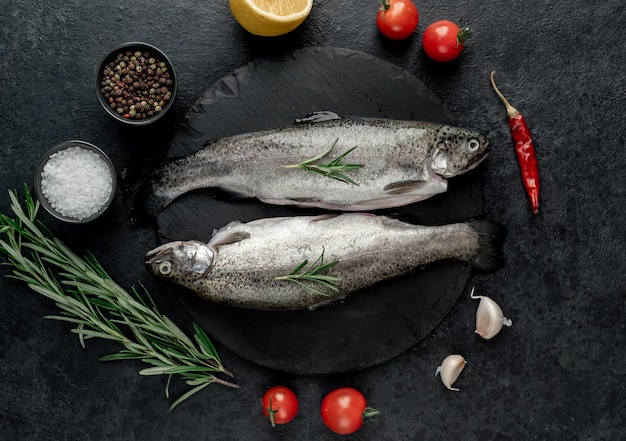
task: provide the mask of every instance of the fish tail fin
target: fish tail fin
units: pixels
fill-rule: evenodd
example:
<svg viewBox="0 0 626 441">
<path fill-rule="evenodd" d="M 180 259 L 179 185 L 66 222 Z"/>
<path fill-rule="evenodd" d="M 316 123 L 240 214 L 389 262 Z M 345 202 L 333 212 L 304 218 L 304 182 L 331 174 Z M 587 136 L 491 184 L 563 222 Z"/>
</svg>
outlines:
<svg viewBox="0 0 626 441">
<path fill-rule="evenodd" d="M 131 222 L 136 225 L 141 224 L 145 224 L 153 220 L 173 199 L 156 195 L 154 191 L 154 178 L 159 167 L 156 163 L 145 164 L 134 167 L 127 167 L 121 172 L 122 190 L 130 206 Z"/>
<path fill-rule="evenodd" d="M 478 252 L 468 261 L 472 266 L 483 271 L 493 271 L 501 267 L 504 261 L 502 253 L 502 246 L 506 235 L 506 231 L 505 227 L 495 222 L 488 220 L 473 220 L 468 224 L 478 235 L 478 241 L 479 247 Z"/>
</svg>

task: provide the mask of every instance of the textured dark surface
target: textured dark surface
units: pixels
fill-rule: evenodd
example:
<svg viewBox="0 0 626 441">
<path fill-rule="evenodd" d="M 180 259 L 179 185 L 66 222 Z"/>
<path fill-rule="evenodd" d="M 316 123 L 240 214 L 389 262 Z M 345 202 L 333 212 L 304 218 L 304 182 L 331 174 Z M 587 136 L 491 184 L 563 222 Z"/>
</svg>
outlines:
<svg viewBox="0 0 626 441">
<path fill-rule="evenodd" d="M 21 1 L 3 2 L 0 18 L 0 133 L 2 156 L 0 211 L 8 212 L 7 190 L 30 182 L 39 156 L 56 142 L 79 138 L 104 148 L 118 167 L 164 156 L 176 126 L 207 87 L 246 62 L 310 46 L 346 47 L 375 55 L 412 73 L 435 93 L 460 124 L 482 129 L 496 146 L 481 168 L 485 214 L 508 227 L 504 268 L 491 275 L 474 274 L 459 301 L 432 334 L 410 350 L 380 366 L 353 374 L 317 377 L 295 376 L 259 368 L 218 345 L 224 362 L 236 375 L 239 391 L 213 385 L 170 414 L 163 379 L 139 377 L 140 362 L 101 363 L 97 358 L 117 347 L 93 340 L 84 351 L 67 325 L 42 318 L 56 308 L 24 286 L 2 277 L 0 288 L 0 432 L 5 440 L 240 440 L 306 440 L 339 439 L 322 425 L 317 412 L 322 398 L 332 387 L 357 386 L 383 414 L 351 438 L 367 440 L 444 439 L 617 440 L 626 425 L 625 287 L 626 237 L 623 215 L 626 210 L 625 143 L 625 8 L 623 2 L 473 1 L 418 3 L 420 22 L 417 35 L 405 42 L 385 41 L 372 23 L 377 5 L 372 1 L 315 2 L 310 17 L 293 34 L 270 40 L 247 35 L 231 18 L 226 2 L 137 1 L 128 3 Z M 119 42 L 142 39 L 163 49 L 175 63 L 181 84 L 174 112 L 156 129 L 123 128 L 102 111 L 92 89 L 95 66 L 104 53 Z M 127 211 L 118 198 L 110 213 L 93 225 L 67 226 L 42 216 L 59 237 L 78 250 L 89 247 L 122 287 L 144 281 L 168 316 L 188 330 L 191 317 L 180 302 L 145 273 L 142 254 L 158 242 L 154 227 L 130 228 Z M 496 70 L 499 87 L 526 116 L 536 140 L 542 179 L 541 213 L 532 217 L 520 181 L 503 108 L 488 84 L 489 71 Z M 477 34 L 458 63 L 441 67 L 423 58 L 418 36 L 434 19 L 462 17 L 471 22 Z M 288 426 L 272 428 L 262 418 L 257 401 L 267 387 L 281 382 L 292 387 L 301 399 L 300 415 Z M 476 303 L 469 298 L 470 285 L 497 300 L 515 324 L 491 341 L 482 341 L 472 332 Z M 433 375 L 436 367 L 448 353 L 463 353 L 469 363 L 457 382 L 461 392 L 448 392 Z"/>
</svg>

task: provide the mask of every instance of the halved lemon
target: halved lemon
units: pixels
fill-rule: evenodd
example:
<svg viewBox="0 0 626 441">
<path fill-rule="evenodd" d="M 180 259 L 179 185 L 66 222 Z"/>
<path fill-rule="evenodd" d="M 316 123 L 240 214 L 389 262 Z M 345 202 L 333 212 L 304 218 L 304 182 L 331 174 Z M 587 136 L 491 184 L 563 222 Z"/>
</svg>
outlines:
<svg viewBox="0 0 626 441">
<path fill-rule="evenodd" d="M 288 33 L 296 28 L 306 19 L 312 7 L 313 0 L 229 0 L 230 9 L 234 17 L 239 24 L 250 33 L 261 36 L 276 36 Z"/>
</svg>

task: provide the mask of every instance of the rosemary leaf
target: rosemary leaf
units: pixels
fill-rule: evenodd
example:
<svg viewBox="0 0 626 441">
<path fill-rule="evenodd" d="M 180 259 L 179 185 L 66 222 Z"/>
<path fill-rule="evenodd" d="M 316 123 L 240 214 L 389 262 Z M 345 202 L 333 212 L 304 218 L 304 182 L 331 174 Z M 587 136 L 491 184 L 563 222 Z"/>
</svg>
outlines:
<svg viewBox="0 0 626 441">
<path fill-rule="evenodd" d="M 78 334 L 79 338 L 79 343 L 83 349 L 86 349 L 85 337 L 84 334 L 80 333 Z M 76 329 L 83 330 L 85 325 L 82 322 L 80 325 L 79 323 Z"/>
<path fill-rule="evenodd" d="M 306 260 L 303 261 L 294 268 L 289 274 L 290 275 L 294 275 L 298 273 L 307 265 L 308 265 L 308 260 L 304 259 Z"/>
<path fill-rule="evenodd" d="M 168 377 L 165 388 L 165 394 L 167 399 L 169 399 L 169 388 L 171 383 L 172 375 L 168 375 Z M 171 407 L 170 410 L 171 412 Z"/>
<path fill-rule="evenodd" d="M 116 341 L 118 337 L 111 335 L 107 334 L 103 332 L 99 332 L 87 329 L 84 329 L 76 328 L 71 330 L 71 332 L 79 334 L 86 338 L 99 338 L 108 340 L 112 340 Z"/>
<path fill-rule="evenodd" d="M 133 360 L 142 358 L 144 354 L 138 354 L 134 352 L 127 350 L 122 350 L 116 353 L 106 355 L 99 358 L 100 361 L 110 361 L 129 360 Z"/>
<path fill-rule="evenodd" d="M 200 377 L 197 378 L 188 380 L 187 379 L 186 383 L 191 386 L 199 385 L 204 383 L 204 380 Z M 192 376 L 194 375 L 189 375 Z"/>
<path fill-rule="evenodd" d="M 319 274 L 335 265 L 339 261 L 333 261 L 326 264 L 321 264 L 310 273 L 313 275 L 320 275 L 319 279 L 322 279 L 326 277 L 324 276 Z"/>
<path fill-rule="evenodd" d="M 338 141 L 338 138 L 330 144 L 324 151 L 317 155 L 301 163 L 300 165 L 308 165 L 323 158 L 324 157 L 335 147 Z"/>
<path fill-rule="evenodd" d="M 199 385 L 188 391 L 179 398 L 171 405 L 169 410 L 171 411 L 176 407 L 182 402 L 198 392 L 202 390 L 210 384 L 210 381 L 204 381 L 199 384 Z"/>
<path fill-rule="evenodd" d="M 169 373 L 168 370 L 168 366 L 157 366 L 159 367 L 145 368 L 139 371 L 139 375 L 145 376 L 156 375 L 161 375 Z"/>
<path fill-rule="evenodd" d="M 355 146 L 344 152 L 327 164 L 313 164 L 317 161 L 328 155 L 338 142 L 338 138 L 330 144 L 328 148 L 319 154 L 298 164 L 288 165 L 282 167 L 285 168 L 299 168 L 308 172 L 316 174 L 344 182 L 349 184 L 358 186 L 359 184 L 345 174 L 347 172 L 355 170 L 364 167 L 364 164 L 346 164 L 340 162 L 357 147 Z"/>
<path fill-rule="evenodd" d="M 288 280 L 294 283 L 319 295 L 326 296 L 328 296 L 328 293 L 322 291 L 309 284 L 308 284 L 297 279 L 287 279 L 287 278 L 284 280 Z"/>
<path fill-rule="evenodd" d="M 207 335 L 204 331 L 197 323 L 193 322 L 193 327 L 195 332 L 194 337 L 200 348 L 203 354 L 219 362 L 220 362 L 219 356 L 212 343 Z"/>
<path fill-rule="evenodd" d="M 336 260 L 323 264 L 324 252 L 324 248 L 315 262 L 308 266 L 308 260 L 305 260 L 299 264 L 288 275 L 275 277 L 275 280 L 281 281 L 284 280 L 292 282 L 309 290 L 317 294 L 327 296 L 328 294 L 315 287 L 310 283 L 316 283 L 334 291 L 339 291 L 337 286 L 341 279 L 338 277 L 320 274 L 335 265 L 340 261 Z"/>
<path fill-rule="evenodd" d="M 151 375 L 172 374 L 190 373 L 194 373 L 207 374 L 205 373 L 214 371 L 215 370 L 204 367 L 194 366 L 157 366 L 150 368 L 146 368 L 140 371 L 139 374 L 147 376 Z M 200 376 L 203 380 L 204 382 L 204 376 Z"/>
<path fill-rule="evenodd" d="M 64 321 L 69 323 L 80 324 L 84 324 L 85 322 L 84 320 L 67 316 L 59 315 L 47 315 L 49 316 L 44 316 L 44 318 L 49 319 L 60 321 Z"/>
<path fill-rule="evenodd" d="M 166 329 L 170 331 L 172 335 L 176 337 L 180 341 L 182 345 L 189 347 L 193 347 L 193 342 L 181 331 L 179 327 L 170 320 L 167 316 L 163 315 L 162 318 L 165 323 L 168 327 Z"/>
</svg>

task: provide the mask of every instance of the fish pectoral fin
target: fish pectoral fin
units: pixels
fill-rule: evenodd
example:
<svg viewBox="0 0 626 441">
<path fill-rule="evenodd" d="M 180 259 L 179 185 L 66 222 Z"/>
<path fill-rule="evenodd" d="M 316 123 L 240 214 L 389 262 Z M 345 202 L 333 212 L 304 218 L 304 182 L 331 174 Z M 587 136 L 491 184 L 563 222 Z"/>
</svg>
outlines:
<svg viewBox="0 0 626 441">
<path fill-rule="evenodd" d="M 339 119 L 342 119 L 342 117 L 336 113 L 331 111 L 318 111 L 309 114 L 302 118 L 295 120 L 295 124 L 308 123 L 315 123 Z"/>
<path fill-rule="evenodd" d="M 438 194 L 446 191 L 447 187 L 447 183 L 444 181 L 407 180 L 403 181 L 394 182 L 385 186 L 383 190 L 387 193 L 391 195 L 420 194 Z"/>
<path fill-rule="evenodd" d="M 222 231 L 224 232 L 219 232 L 210 240 L 209 245 L 213 246 L 217 246 L 231 244 L 250 238 L 250 233 L 245 231 L 232 231 L 234 232 Z"/>
<path fill-rule="evenodd" d="M 317 222 L 318 222 L 334 218 L 340 215 L 336 213 L 325 213 L 327 214 L 322 214 L 312 217 L 311 220 L 312 223 Z"/>
</svg>

